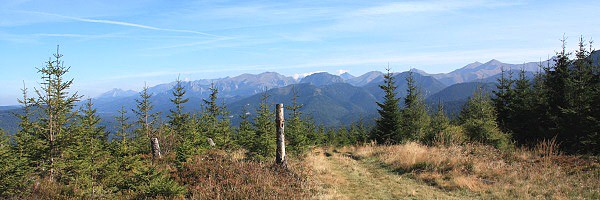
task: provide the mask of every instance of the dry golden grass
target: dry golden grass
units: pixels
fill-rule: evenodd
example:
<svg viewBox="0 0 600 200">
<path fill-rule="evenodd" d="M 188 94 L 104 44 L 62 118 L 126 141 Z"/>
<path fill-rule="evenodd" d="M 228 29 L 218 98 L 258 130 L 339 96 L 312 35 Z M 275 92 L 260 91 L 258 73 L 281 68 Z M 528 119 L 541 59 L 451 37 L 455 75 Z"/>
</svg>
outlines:
<svg viewBox="0 0 600 200">
<path fill-rule="evenodd" d="M 314 172 L 311 176 L 317 184 L 320 192 L 315 198 L 318 199 L 478 199 L 480 197 L 471 193 L 465 192 L 458 192 L 448 191 L 428 185 L 404 176 L 400 176 L 396 173 L 383 166 L 375 159 L 356 160 L 356 157 L 348 152 L 352 152 L 356 148 L 352 147 L 344 147 L 337 149 L 333 149 L 329 148 L 323 149 L 318 148 L 306 158 L 307 165 L 312 166 Z"/>
<path fill-rule="evenodd" d="M 545 141 L 532 150 L 520 149 L 510 152 L 501 152 L 492 147 L 480 145 L 451 146 L 447 147 L 439 146 L 431 147 L 415 143 L 409 143 L 401 145 L 386 146 L 366 145 L 351 150 L 352 154 L 360 159 L 374 157 L 402 174 L 409 174 L 419 180 L 440 188 L 450 190 L 462 189 L 492 196 L 493 198 L 508 199 L 518 198 L 523 199 L 547 198 L 554 199 L 600 199 L 600 165 L 597 157 L 587 157 L 559 155 L 556 151 L 557 147 L 552 141 Z"/>
<path fill-rule="evenodd" d="M 331 169 L 335 167 L 330 164 L 325 156 L 319 156 L 324 152 L 320 149 L 316 149 L 311 153 L 312 155 L 306 157 L 304 161 L 308 166 L 312 166 L 310 171 L 312 184 L 313 184 L 318 188 L 317 193 L 314 198 L 317 199 L 348 199 L 345 195 L 339 192 L 339 186 L 344 185 L 348 183 L 348 181 L 345 177 L 341 176 Z"/>
</svg>

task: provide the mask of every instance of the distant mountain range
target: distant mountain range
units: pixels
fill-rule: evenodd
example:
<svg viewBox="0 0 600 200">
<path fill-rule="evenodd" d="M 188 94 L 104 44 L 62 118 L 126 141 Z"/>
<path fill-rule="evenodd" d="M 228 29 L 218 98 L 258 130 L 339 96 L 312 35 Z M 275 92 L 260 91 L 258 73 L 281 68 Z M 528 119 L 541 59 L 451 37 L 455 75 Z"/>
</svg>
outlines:
<svg viewBox="0 0 600 200">
<path fill-rule="evenodd" d="M 232 100 L 239 100 L 262 92 L 266 90 L 283 87 L 294 84 L 308 84 L 318 86 L 323 86 L 336 83 L 346 83 L 358 87 L 364 87 L 372 89 L 377 88 L 379 84 L 383 81 L 383 72 L 377 71 L 371 71 L 357 77 L 346 72 L 338 76 L 324 72 L 314 73 L 310 75 L 297 79 L 279 74 L 275 72 L 266 72 L 259 74 L 243 74 L 238 76 L 213 79 L 205 79 L 193 81 L 184 81 L 183 85 L 187 90 L 188 96 L 202 99 L 208 97 L 209 89 L 212 85 L 219 89 L 219 94 L 221 98 Z M 494 60 L 482 64 L 478 62 L 470 64 L 446 74 L 429 74 L 421 70 L 415 69 L 411 69 L 416 75 L 417 83 L 423 85 L 422 87 L 433 90 L 424 90 L 425 97 L 446 87 L 457 83 L 470 82 L 489 82 L 488 78 L 493 77 L 494 80 L 504 66 L 505 70 L 512 70 L 516 71 L 522 68 L 530 72 L 534 72 L 539 70 L 539 64 L 546 65 L 548 61 L 537 63 L 534 62 L 522 64 L 509 64 Z M 94 99 L 101 100 L 132 98 L 138 97 L 138 92 L 130 90 L 126 91 L 116 88 L 98 96 Z M 171 82 L 150 87 L 148 91 L 156 96 L 171 96 L 170 92 L 176 82 Z M 396 73 L 396 75 L 401 74 L 397 80 L 398 84 L 404 82 L 407 73 Z M 400 89 L 400 94 L 404 91 Z"/>
<path fill-rule="evenodd" d="M 317 123 L 329 126 L 338 126 L 350 123 L 359 119 L 372 119 L 377 117 L 377 107 L 375 102 L 382 101 L 384 93 L 379 87 L 383 82 L 383 72 L 377 71 L 371 71 L 359 76 L 355 76 L 346 72 L 338 76 L 325 72 L 315 73 L 297 79 L 274 72 L 266 72 L 259 74 L 243 74 L 238 76 L 182 82 L 187 91 L 186 96 L 190 101 L 184 106 L 187 112 L 196 112 L 201 110 L 202 99 L 207 98 L 210 93 L 209 88 L 213 85 L 218 88 L 220 101 L 231 113 L 231 118 L 234 123 L 238 122 L 243 107 L 247 107 L 251 114 L 256 110 L 263 92 L 268 93 L 271 97 L 269 102 L 290 105 L 292 97 L 292 89 L 296 90 L 298 95 L 298 103 L 303 105 L 302 112 L 312 117 Z M 427 104 L 433 107 L 440 103 L 444 105 L 450 115 L 456 114 L 469 97 L 478 89 L 490 92 L 495 89 L 495 83 L 502 69 L 513 72 L 516 79 L 519 70 L 524 69 L 529 77 L 540 70 L 539 66 L 553 65 L 553 60 L 520 64 L 511 64 L 503 63 L 497 60 L 491 60 L 485 63 L 475 62 L 448 73 L 438 74 L 429 74 L 419 69 L 411 69 L 414 79 L 425 99 Z M 123 106 L 132 116 L 131 109 L 135 108 L 135 100 L 140 95 L 135 91 L 115 88 L 96 97 L 93 101 L 98 112 L 109 130 L 113 127 L 114 117 Z M 172 82 L 149 87 L 148 91 L 153 94 L 152 100 L 155 112 L 161 112 L 164 117 L 172 107 L 170 100 L 172 96 L 171 92 L 176 82 Z M 16 128 L 11 128 L 18 120 L 10 113 L 18 111 L 19 107 L 5 107 L 0 107 L 0 126 L 13 133 Z M 410 72 L 394 73 L 397 86 L 398 97 L 405 97 L 407 88 L 406 79 Z M 600 59 L 600 53 L 596 51 L 592 56 L 596 59 Z"/>
<path fill-rule="evenodd" d="M 453 71 L 449 73 L 437 74 L 423 74 L 425 75 L 429 75 L 437 79 L 441 82 L 447 85 L 452 85 L 458 83 L 470 82 L 474 82 L 485 79 L 489 77 L 497 75 L 501 73 L 502 69 L 506 71 L 515 70 L 517 71 L 522 69 L 529 72 L 537 72 L 541 70 L 541 66 L 553 65 L 554 63 L 553 59 L 545 61 L 539 62 L 532 62 L 521 64 L 511 64 L 503 63 L 497 60 L 493 59 L 485 63 L 475 62 L 467 65 L 462 68 Z"/>
</svg>

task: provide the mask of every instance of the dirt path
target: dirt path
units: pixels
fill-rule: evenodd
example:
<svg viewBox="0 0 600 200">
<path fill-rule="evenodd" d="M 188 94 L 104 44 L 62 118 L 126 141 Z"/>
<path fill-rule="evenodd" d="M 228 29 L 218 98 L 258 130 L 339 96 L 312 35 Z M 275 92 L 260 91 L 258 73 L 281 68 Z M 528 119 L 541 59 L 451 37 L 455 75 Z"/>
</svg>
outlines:
<svg viewBox="0 0 600 200">
<path fill-rule="evenodd" d="M 316 197 L 319 199 L 475 199 L 479 198 L 461 191 L 455 192 L 448 192 L 416 181 L 405 176 L 393 172 L 380 165 L 380 163 L 373 159 L 368 159 L 356 160 L 345 154 L 321 150 L 313 153 L 308 159 L 314 170 L 316 175 L 315 180 L 321 189 L 321 193 Z"/>
</svg>

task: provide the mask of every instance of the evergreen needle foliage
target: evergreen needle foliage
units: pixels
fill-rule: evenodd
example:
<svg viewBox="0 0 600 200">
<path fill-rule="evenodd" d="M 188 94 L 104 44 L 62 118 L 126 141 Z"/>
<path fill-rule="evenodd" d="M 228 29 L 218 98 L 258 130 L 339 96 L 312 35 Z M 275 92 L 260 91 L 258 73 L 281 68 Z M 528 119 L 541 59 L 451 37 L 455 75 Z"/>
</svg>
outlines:
<svg viewBox="0 0 600 200">
<path fill-rule="evenodd" d="M 396 143 L 398 138 L 400 131 L 400 127 L 398 123 L 400 121 L 400 117 L 399 98 L 396 97 L 397 93 L 395 91 L 397 87 L 395 84 L 393 73 L 391 73 L 391 69 L 389 67 L 385 69 L 387 72 L 384 76 L 384 84 L 379 86 L 385 93 L 384 100 L 382 103 L 376 102 L 379 107 L 378 112 L 380 116 L 376 121 L 376 125 L 371 135 L 371 139 L 377 141 L 377 143 L 382 144 Z"/>
<path fill-rule="evenodd" d="M 404 100 L 404 107 L 401 113 L 401 117 L 399 122 L 401 131 L 400 138 L 397 138 L 397 141 L 401 142 L 410 141 L 420 141 L 424 139 L 430 120 L 422 95 L 415 82 L 412 72 L 410 72 L 406 80 L 408 86 L 407 91 L 407 95 Z"/>
</svg>

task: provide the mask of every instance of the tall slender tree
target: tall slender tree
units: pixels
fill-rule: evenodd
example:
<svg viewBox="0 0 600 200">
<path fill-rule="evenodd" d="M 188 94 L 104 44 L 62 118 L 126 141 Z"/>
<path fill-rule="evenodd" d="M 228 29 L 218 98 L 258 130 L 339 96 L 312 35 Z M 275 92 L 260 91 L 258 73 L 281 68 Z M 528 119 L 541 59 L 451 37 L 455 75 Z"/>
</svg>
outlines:
<svg viewBox="0 0 600 200">
<path fill-rule="evenodd" d="M 201 131 L 206 137 L 210 138 L 215 142 L 217 147 L 224 148 L 228 148 L 232 146 L 231 139 L 231 130 L 229 117 L 229 113 L 225 107 L 224 102 L 220 105 L 219 104 L 218 93 L 219 91 L 216 85 L 213 83 L 210 88 L 211 92 L 208 99 L 203 99 L 203 112 L 201 116 L 200 125 Z"/>
<path fill-rule="evenodd" d="M 299 110 L 304 106 L 298 103 L 298 92 L 296 87 L 292 86 L 291 90 L 292 94 L 292 101 L 291 105 L 286 106 L 287 110 L 291 111 L 288 120 L 286 120 L 286 138 L 288 145 L 289 152 L 296 154 L 302 154 L 307 150 L 308 146 L 307 128 L 306 123 L 302 118 L 302 112 Z"/>
<path fill-rule="evenodd" d="M 168 115 L 169 120 L 168 124 L 175 133 L 178 142 L 182 140 L 184 136 L 183 135 L 187 131 L 189 123 L 189 114 L 184 112 L 184 104 L 188 102 L 190 98 L 185 98 L 186 90 L 183 86 L 181 80 L 178 78 L 175 85 L 172 90 L 173 98 L 169 100 L 174 104 L 175 108 L 170 110 L 170 115 Z"/>
<path fill-rule="evenodd" d="M 54 60 L 50 59 L 46 62 L 46 65 L 38 70 L 41 75 L 42 80 L 40 89 L 34 88 L 38 98 L 32 103 L 41 110 L 38 126 L 43 134 L 42 141 L 39 141 L 44 148 L 45 156 L 45 163 L 41 167 L 47 167 L 48 171 L 46 175 L 51 180 L 55 180 L 56 162 L 62 162 L 61 157 L 63 150 L 69 146 L 72 139 L 69 130 L 74 119 L 73 108 L 76 102 L 80 100 L 81 96 L 76 93 L 69 94 L 69 89 L 73 83 L 73 79 L 68 80 L 65 76 L 69 71 L 70 67 L 65 67 L 61 59 L 63 55 L 59 53 L 59 49 L 57 46 L 57 53 L 53 54 Z"/>
<path fill-rule="evenodd" d="M 574 134 L 567 130 L 565 120 L 567 120 L 563 112 L 564 109 L 569 107 L 568 102 L 571 97 L 568 91 L 567 85 L 569 80 L 569 67 L 573 64 L 569 57 L 571 53 L 566 51 L 566 38 L 563 37 L 561 51 L 557 52 L 556 56 L 554 60 L 555 64 L 545 68 L 544 81 L 546 92 L 546 101 L 548 105 L 547 111 L 548 115 L 549 126 L 547 130 L 549 134 L 558 134 L 557 137 L 559 141 L 567 141 L 562 145 L 571 146 L 572 144 Z"/>
<path fill-rule="evenodd" d="M 409 73 L 406 79 L 407 83 L 407 95 L 405 98 L 403 111 L 402 109 L 401 113 L 401 117 L 399 121 L 400 125 L 401 133 L 396 140 L 402 142 L 407 140 L 411 140 L 415 141 L 423 139 L 427 131 L 430 120 L 422 95 L 415 82 L 413 72 L 409 72 Z"/>
<path fill-rule="evenodd" d="M 512 116 L 510 116 L 511 112 L 511 105 L 510 104 L 513 99 L 514 93 L 513 89 L 514 81 L 512 77 L 514 73 L 509 69 L 508 73 L 503 66 L 501 68 L 501 72 L 500 76 L 497 80 L 498 82 L 496 85 L 496 90 L 491 92 L 494 94 L 492 100 L 494 104 L 497 114 L 497 121 L 501 130 L 506 131 L 510 131 L 509 125 Z"/>
<path fill-rule="evenodd" d="M 28 89 L 23 82 L 23 88 L 21 89 L 23 97 L 22 99 L 18 99 L 18 101 L 21 105 L 22 109 L 22 113 L 14 113 L 19 120 L 19 126 L 20 128 L 14 137 L 16 145 L 14 147 L 19 156 L 27 161 L 29 167 L 33 167 L 42 165 L 45 155 L 45 148 L 43 134 L 39 132 L 39 128 L 37 128 L 34 117 L 34 105 L 35 99 L 28 97 Z"/>
<path fill-rule="evenodd" d="M 398 123 L 400 117 L 399 98 L 396 97 L 397 93 L 395 91 L 397 87 L 395 84 L 395 79 L 392 72 L 389 67 L 385 69 L 387 72 L 384 76 L 384 83 L 378 86 L 386 93 L 384 97 L 383 102 L 376 102 L 379 107 L 378 112 L 380 116 L 376 121 L 376 125 L 371 134 L 371 138 L 380 144 L 391 143 L 396 143 L 396 137 L 400 131 L 400 127 Z"/>
<path fill-rule="evenodd" d="M 120 110 L 118 110 L 118 115 L 114 117 L 117 124 L 115 127 L 116 131 L 115 135 L 117 140 L 119 140 L 117 150 L 119 156 L 123 156 L 129 154 L 129 144 L 127 143 L 127 139 L 131 137 L 129 133 L 132 126 L 129 121 L 130 118 L 127 115 L 127 111 L 123 105 L 122 105 Z"/>
<path fill-rule="evenodd" d="M 152 95 L 148 91 L 149 87 L 145 84 L 143 89 L 140 93 L 140 98 L 135 100 L 136 102 L 136 109 L 132 109 L 137 118 L 136 123 L 138 127 L 136 130 L 138 136 L 144 136 L 149 139 L 154 133 L 155 126 L 157 122 L 158 113 L 152 113 L 154 106 L 151 101 Z"/>
<path fill-rule="evenodd" d="M 530 80 L 526 77 L 526 73 L 523 68 L 519 73 L 519 77 L 515 81 L 511 100 L 510 98 L 510 114 L 511 118 L 505 122 L 505 127 L 512 135 L 516 141 L 522 144 L 534 143 L 536 138 L 540 137 L 537 132 L 536 124 L 538 124 L 542 121 L 537 121 L 539 117 L 537 117 L 535 111 L 536 107 L 535 98 L 536 98 L 533 90 L 533 86 Z"/>
<path fill-rule="evenodd" d="M 592 50 L 591 43 L 587 44 L 583 37 L 580 37 L 577 50 L 575 52 L 575 58 L 573 61 L 573 65 L 570 69 L 570 79 L 567 83 L 567 87 L 571 97 L 569 108 L 563 109 L 568 118 L 577 120 L 571 120 L 567 122 L 570 126 L 569 131 L 574 132 L 574 149 L 578 149 L 577 152 L 591 152 L 593 151 L 600 152 L 596 145 L 600 143 L 597 139 L 600 132 L 597 125 L 600 120 L 594 112 L 592 107 L 599 106 L 593 104 L 595 93 L 598 89 L 594 87 L 598 85 L 594 83 L 595 76 L 594 73 L 594 64 L 591 55 Z"/>
<path fill-rule="evenodd" d="M 150 153 L 151 149 L 149 144 L 150 138 L 154 137 L 158 137 L 157 133 L 157 129 L 159 122 L 159 117 L 160 113 L 153 111 L 154 107 L 151 98 L 154 96 L 148 91 L 149 87 L 145 84 L 142 90 L 139 94 L 139 98 L 135 99 L 136 104 L 136 108 L 131 110 L 135 114 L 135 118 L 132 142 L 130 146 L 132 153 Z"/>
</svg>

